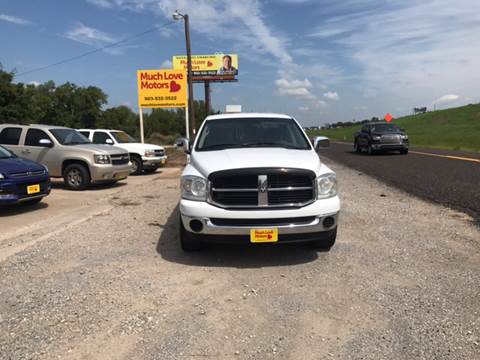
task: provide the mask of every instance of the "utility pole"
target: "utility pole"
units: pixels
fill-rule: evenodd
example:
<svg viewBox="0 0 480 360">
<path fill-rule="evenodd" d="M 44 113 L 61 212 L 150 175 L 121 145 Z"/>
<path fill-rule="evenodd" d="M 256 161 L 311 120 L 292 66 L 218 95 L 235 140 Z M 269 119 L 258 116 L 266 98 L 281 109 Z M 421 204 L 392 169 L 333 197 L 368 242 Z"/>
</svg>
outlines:
<svg viewBox="0 0 480 360">
<path fill-rule="evenodd" d="M 210 83 L 208 80 L 204 82 L 205 94 L 205 108 L 206 116 L 210 115 L 211 110 L 211 106 L 210 87 Z"/>
<path fill-rule="evenodd" d="M 190 35 L 189 28 L 189 18 L 188 14 L 184 14 L 185 33 L 186 39 L 187 61 L 188 83 L 188 90 L 189 94 L 188 101 L 189 111 L 190 133 L 191 133 L 190 137 L 192 140 L 196 132 L 195 123 L 194 97 L 193 86 L 193 79 L 191 57 Z"/>
<path fill-rule="evenodd" d="M 185 27 L 186 48 L 187 54 L 187 69 L 188 91 L 188 113 L 190 125 L 190 133 L 189 138 L 192 140 L 196 132 L 195 123 L 194 96 L 193 91 L 193 78 L 191 58 L 190 34 L 189 27 L 189 18 L 188 14 L 180 14 L 177 9 L 172 16 L 174 20 L 179 20 L 183 18 Z"/>
</svg>

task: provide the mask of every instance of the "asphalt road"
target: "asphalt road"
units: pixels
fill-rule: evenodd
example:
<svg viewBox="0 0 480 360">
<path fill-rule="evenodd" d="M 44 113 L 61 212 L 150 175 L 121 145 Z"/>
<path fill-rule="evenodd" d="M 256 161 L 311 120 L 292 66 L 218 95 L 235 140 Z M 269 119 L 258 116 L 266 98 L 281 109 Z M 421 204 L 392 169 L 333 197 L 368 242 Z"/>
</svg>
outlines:
<svg viewBox="0 0 480 360">
<path fill-rule="evenodd" d="M 480 225 L 480 156 L 476 154 L 460 152 L 454 152 L 426 149 L 412 149 L 408 155 L 401 155 L 397 153 L 377 154 L 373 156 L 369 156 L 364 153 L 360 154 L 353 152 L 353 145 L 341 143 L 332 143 L 329 149 L 320 150 L 320 157 L 324 156 L 366 174 L 372 176 L 409 193 L 434 202 L 466 212 L 474 218 L 476 223 Z M 479 162 L 441 157 L 436 155 L 471 158 Z"/>
</svg>

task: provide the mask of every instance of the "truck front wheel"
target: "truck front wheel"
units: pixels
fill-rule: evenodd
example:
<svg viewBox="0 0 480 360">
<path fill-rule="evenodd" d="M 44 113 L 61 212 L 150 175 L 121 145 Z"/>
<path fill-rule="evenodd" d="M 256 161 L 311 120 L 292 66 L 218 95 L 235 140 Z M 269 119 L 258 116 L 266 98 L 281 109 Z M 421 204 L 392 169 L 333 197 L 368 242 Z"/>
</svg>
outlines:
<svg viewBox="0 0 480 360">
<path fill-rule="evenodd" d="M 143 171 L 143 163 L 141 158 L 137 155 L 131 155 L 132 169 L 132 175 L 137 175 L 142 173 Z"/>
<path fill-rule="evenodd" d="M 89 173 L 87 169 L 84 165 L 75 163 L 67 166 L 64 170 L 63 175 L 64 181 L 66 185 L 69 189 L 76 190 L 83 190 L 90 184 L 91 180 Z"/>
<path fill-rule="evenodd" d="M 320 239 L 311 241 L 311 244 L 313 248 L 319 251 L 329 251 L 331 247 L 335 244 L 337 232 L 337 228 L 334 229 L 329 231 Z"/>
</svg>

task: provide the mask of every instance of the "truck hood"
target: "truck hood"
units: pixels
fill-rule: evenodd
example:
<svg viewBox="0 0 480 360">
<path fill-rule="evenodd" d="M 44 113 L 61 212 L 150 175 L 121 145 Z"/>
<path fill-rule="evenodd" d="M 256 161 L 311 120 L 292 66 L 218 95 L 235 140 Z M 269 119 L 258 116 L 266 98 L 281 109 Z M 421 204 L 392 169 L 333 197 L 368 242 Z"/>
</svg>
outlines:
<svg viewBox="0 0 480 360">
<path fill-rule="evenodd" d="M 40 171 L 45 169 L 43 166 L 33 161 L 17 157 L 16 158 L 0 159 L 0 173 L 6 175 L 14 173 L 33 171 Z"/>
<path fill-rule="evenodd" d="M 191 163 L 203 176 L 207 177 L 212 173 L 217 171 L 244 168 L 288 168 L 307 169 L 312 171 L 319 176 L 321 165 L 318 155 L 312 150 L 297 150 L 278 148 L 244 148 L 242 149 L 228 149 L 216 151 L 194 152 L 190 159 Z"/>
<path fill-rule="evenodd" d="M 68 146 L 69 150 L 73 150 L 71 151 L 78 150 L 82 150 L 90 152 L 94 152 L 98 154 L 113 155 L 121 154 L 125 154 L 127 151 L 121 148 L 114 146 L 109 145 L 93 144 L 80 144 L 78 145 L 74 145 Z"/>
<path fill-rule="evenodd" d="M 129 152 L 135 152 L 140 154 L 144 154 L 146 150 L 164 150 L 164 148 L 160 146 L 152 144 L 142 143 L 121 143 L 114 145 L 120 148 L 124 149 Z"/>
</svg>

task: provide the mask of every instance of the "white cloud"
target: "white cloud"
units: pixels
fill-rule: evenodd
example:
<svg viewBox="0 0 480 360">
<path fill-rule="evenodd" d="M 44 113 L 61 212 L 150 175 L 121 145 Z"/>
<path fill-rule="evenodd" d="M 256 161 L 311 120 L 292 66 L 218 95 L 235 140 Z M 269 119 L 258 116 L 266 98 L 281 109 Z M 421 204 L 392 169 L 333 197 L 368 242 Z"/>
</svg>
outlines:
<svg viewBox="0 0 480 360">
<path fill-rule="evenodd" d="M 329 92 L 331 91 L 324 93 L 323 95 L 326 99 L 334 101 L 338 101 L 339 100 L 339 96 L 337 92 Z"/>
<path fill-rule="evenodd" d="M 316 36 L 338 48 L 342 55 L 359 68 L 360 78 L 357 82 L 359 89 L 366 89 L 382 97 L 383 104 L 387 100 L 393 104 L 398 104 L 408 107 L 428 102 L 432 93 L 448 90 L 473 95 L 478 93 L 480 80 L 480 38 L 478 34 L 480 30 L 480 2 L 468 0 L 426 0 L 422 1 L 406 0 L 399 2 L 379 2 L 375 0 L 362 0 L 360 6 L 357 0 L 346 0 L 338 4 L 332 3 L 330 16 L 312 31 L 312 36 Z M 345 15 L 337 16 L 331 13 L 339 13 L 342 8 Z"/>
<path fill-rule="evenodd" d="M 317 99 L 316 99 L 312 101 L 312 106 L 317 109 L 327 108 L 327 103 L 325 101 Z"/>
<path fill-rule="evenodd" d="M 444 95 L 439 98 L 438 99 L 433 102 L 438 104 L 452 102 L 460 99 L 460 96 L 453 94 L 447 94 L 449 95 Z"/>
<path fill-rule="evenodd" d="M 275 81 L 276 88 L 274 93 L 280 96 L 293 96 L 297 98 L 309 99 L 313 99 L 316 97 L 310 92 L 310 88 L 312 88 L 311 82 L 306 78 L 303 80 L 294 80 L 296 79 L 291 80 L 284 78 L 280 78 Z"/>
<path fill-rule="evenodd" d="M 4 14 L 0 14 L 0 20 L 1 20 L 15 24 L 20 25 L 28 25 L 32 23 L 28 20 L 18 17 L 10 15 Z"/>
<path fill-rule="evenodd" d="M 286 46 L 287 39 L 268 27 L 264 20 L 260 2 L 256 0 L 248 0 L 228 2 L 221 0 L 87 0 L 91 3 L 103 8 L 118 7 L 138 12 L 148 12 L 156 14 L 170 20 L 173 12 L 177 9 L 194 17 L 190 24 L 193 31 L 206 35 L 213 40 L 223 40 L 231 42 L 239 52 L 247 56 L 251 54 L 270 55 L 285 65 L 292 63 L 292 58 Z M 227 51 L 227 49 L 219 49 L 219 51 Z M 261 57 L 257 58 L 265 60 Z"/>
<path fill-rule="evenodd" d="M 161 63 L 160 68 L 163 69 L 171 69 L 172 67 L 172 61 L 167 59 L 168 60 L 165 60 Z"/>
<path fill-rule="evenodd" d="M 41 85 L 41 83 L 37 81 L 31 81 L 26 84 L 31 85 L 32 85 L 36 87 L 40 85 Z"/>
<path fill-rule="evenodd" d="M 87 26 L 80 22 L 75 25 L 68 31 L 63 35 L 68 39 L 87 45 L 97 48 L 99 48 L 113 44 L 121 39 L 114 35 L 92 27 Z M 125 45 L 112 47 L 102 50 L 112 55 L 121 55 L 128 49 L 132 49 L 140 47 L 140 45 L 131 44 L 129 45 Z"/>
<path fill-rule="evenodd" d="M 117 39 L 112 35 L 102 31 L 85 25 L 81 23 L 78 23 L 69 31 L 64 35 L 69 39 L 85 44 L 99 47 L 104 45 L 110 43 L 117 41 Z"/>
<path fill-rule="evenodd" d="M 311 111 L 311 108 L 308 106 L 300 106 L 298 109 L 298 110 L 303 112 L 307 112 Z"/>
</svg>

